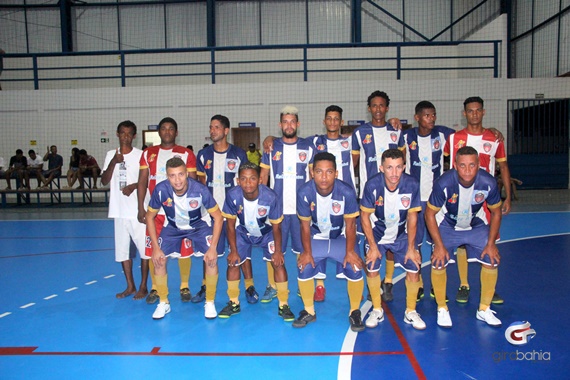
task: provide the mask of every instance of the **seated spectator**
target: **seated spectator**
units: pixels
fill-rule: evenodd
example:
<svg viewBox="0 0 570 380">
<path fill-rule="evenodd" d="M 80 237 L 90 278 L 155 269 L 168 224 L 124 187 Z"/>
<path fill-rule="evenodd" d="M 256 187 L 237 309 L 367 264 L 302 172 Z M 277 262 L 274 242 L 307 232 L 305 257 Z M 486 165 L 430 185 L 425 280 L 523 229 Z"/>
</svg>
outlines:
<svg viewBox="0 0 570 380">
<path fill-rule="evenodd" d="M 86 149 L 79 150 L 80 162 L 78 174 L 79 184 L 80 184 L 79 188 L 82 189 L 84 188 L 84 184 L 83 180 L 84 176 L 91 176 L 93 180 L 93 184 L 92 188 L 97 190 L 97 177 L 101 174 L 101 170 L 96 160 L 93 156 L 87 154 Z"/>
<path fill-rule="evenodd" d="M 23 155 L 23 151 L 20 149 L 16 149 L 16 155 L 10 158 L 9 167 L 5 173 L 5 178 L 7 182 L 6 190 L 12 190 L 10 181 L 12 178 L 17 179 L 21 182 L 25 170 L 27 166 L 27 158 Z M 22 185 L 19 189 L 23 189 Z"/>
<path fill-rule="evenodd" d="M 254 164 L 259 166 L 261 159 L 262 155 L 261 153 L 256 147 L 255 143 L 250 143 L 248 146 L 247 157 L 250 162 Z"/>
<path fill-rule="evenodd" d="M 43 161 L 48 161 L 48 170 L 41 172 L 41 179 L 43 183 L 42 189 L 48 189 L 49 185 L 55 178 L 59 178 L 61 175 L 61 171 L 63 164 L 63 157 L 57 153 L 57 146 L 53 145 L 48 148 L 46 153 L 43 158 Z"/>
<path fill-rule="evenodd" d="M 79 156 L 79 150 L 77 147 L 73 147 L 71 153 L 69 165 L 69 168 L 67 172 L 67 186 L 64 187 L 64 189 L 72 189 L 74 185 L 78 178 L 79 168 L 80 157 Z"/>
<path fill-rule="evenodd" d="M 4 177 L 5 175 L 4 167 L 5 165 L 3 157 L 0 157 L 0 177 Z"/>
<path fill-rule="evenodd" d="M 37 178 L 38 184 L 38 190 L 41 186 L 41 174 L 43 167 L 43 162 L 41 158 L 37 156 L 34 150 L 30 149 L 28 152 L 29 157 L 27 159 L 27 167 L 24 173 L 24 188 L 31 189 L 30 183 L 30 179 L 29 181 L 30 176 Z"/>
</svg>

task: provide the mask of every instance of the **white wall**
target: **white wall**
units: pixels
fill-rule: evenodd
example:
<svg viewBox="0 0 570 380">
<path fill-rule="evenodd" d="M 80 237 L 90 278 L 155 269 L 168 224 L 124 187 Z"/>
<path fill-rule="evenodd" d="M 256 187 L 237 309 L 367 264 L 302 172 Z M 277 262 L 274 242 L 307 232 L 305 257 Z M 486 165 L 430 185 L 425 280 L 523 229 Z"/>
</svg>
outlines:
<svg viewBox="0 0 570 380">
<path fill-rule="evenodd" d="M 0 91 L 0 122 L 2 133 L 0 144 L 0 156 L 9 159 L 18 147 L 26 151 L 31 148 L 44 152 L 46 145 L 56 144 L 64 158 L 66 169 L 72 140 L 78 140 L 78 147 L 86 149 L 102 163 L 106 151 L 114 148 L 116 140 L 114 133 L 119 122 L 126 119 L 134 121 L 141 130 L 167 116 L 173 117 L 179 124 L 179 144 L 200 147 L 207 136 L 210 117 L 218 112 L 227 116 L 236 128 L 238 123 L 255 121 L 261 129 L 261 137 L 278 134 L 279 111 L 286 104 L 296 105 L 300 110 L 301 136 L 324 133 L 322 122 L 324 110 L 330 104 L 340 105 L 344 110 L 344 120 L 369 120 L 366 101 L 369 94 L 377 89 L 386 91 L 391 99 L 389 116 L 413 121 L 414 106 L 421 100 L 430 100 L 437 106 L 438 123 L 456 128 L 463 128 L 462 103 L 466 97 L 477 95 L 485 99 L 486 116 L 483 125 L 497 128 L 506 134 L 508 99 L 534 98 L 536 93 L 543 93 L 546 99 L 570 97 L 570 78 L 543 79 L 472 79 L 379 81 L 372 78 L 366 81 L 340 81 L 285 83 L 262 83 L 92 89 L 29 91 Z M 111 144 L 100 144 L 101 134 L 104 130 L 111 136 Z M 138 146 L 142 146 L 142 132 L 134 143 Z M 36 140 L 37 146 L 30 146 L 30 140 Z"/>
</svg>

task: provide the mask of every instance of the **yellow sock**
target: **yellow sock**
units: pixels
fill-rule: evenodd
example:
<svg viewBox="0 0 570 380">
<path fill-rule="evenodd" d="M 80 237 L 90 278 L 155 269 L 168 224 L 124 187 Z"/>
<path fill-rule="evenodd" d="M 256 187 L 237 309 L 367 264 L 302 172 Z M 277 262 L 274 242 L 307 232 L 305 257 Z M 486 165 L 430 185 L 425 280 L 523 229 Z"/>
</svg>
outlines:
<svg viewBox="0 0 570 380">
<path fill-rule="evenodd" d="M 392 283 L 395 268 L 395 264 L 393 260 L 386 260 L 386 270 L 384 282 L 387 283 Z"/>
<path fill-rule="evenodd" d="M 288 296 L 289 292 L 288 287 L 288 281 L 284 281 L 286 282 L 276 282 L 277 293 L 277 297 L 279 301 L 279 306 L 282 306 L 288 304 Z"/>
<path fill-rule="evenodd" d="M 227 293 L 230 300 L 231 301 L 237 304 L 239 304 L 239 298 L 240 290 L 239 288 L 240 280 L 231 281 L 229 280 L 227 281 L 228 287 Z M 207 289 L 208 291 L 208 286 Z"/>
<path fill-rule="evenodd" d="M 446 303 L 446 288 L 447 276 L 445 268 L 441 270 L 436 270 L 432 268 L 431 272 L 431 276 L 432 286 L 433 287 L 436 300 L 438 307 L 438 309 L 443 307 L 448 310 Z"/>
<path fill-rule="evenodd" d="M 456 254 L 456 260 L 459 274 L 460 284 L 461 286 L 465 286 L 469 287 L 468 276 L 468 266 L 466 249 L 463 247 L 458 247 Z"/>
<path fill-rule="evenodd" d="M 212 302 L 215 300 L 216 290 L 217 290 L 218 274 L 212 275 L 205 274 L 206 290 L 206 302 Z"/>
<path fill-rule="evenodd" d="M 180 275 L 181 282 L 180 289 L 186 288 L 190 287 L 188 285 L 190 275 L 191 267 L 191 260 L 190 258 L 186 258 L 184 259 L 180 259 L 178 260 Z"/>
<path fill-rule="evenodd" d="M 409 281 L 406 277 L 405 281 L 406 289 L 406 312 L 408 312 L 416 310 L 417 296 L 418 291 L 420 287 L 420 282 L 415 282 Z"/>
<path fill-rule="evenodd" d="M 249 279 L 245 279 L 244 277 L 245 289 L 247 289 L 251 286 L 254 286 L 254 282 L 253 278 Z"/>
<path fill-rule="evenodd" d="M 421 270 L 420 269 L 419 276 L 419 288 L 423 288 L 424 287 L 423 278 L 421 274 Z"/>
<path fill-rule="evenodd" d="M 155 283 L 156 289 L 160 299 L 160 302 L 164 302 L 169 303 L 168 298 L 168 287 L 167 283 L 168 279 L 168 275 L 166 274 L 164 275 L 155 275 Z"/>
<path fill-rule="evenodd" d="M 303 302 L 304 308 L 309 314 L 313 315 L 315 314 L 314 305 L 314 292 L 315 288 L 313 279 L 305 281 L 298 281 L 299 288 Z"/>
<path fill-rule="evenodd" d="M 325 284 L 323 279 L 317 279 L 316 284 L 316 286 L 320 286 L 325 287 Z"/>
<path fill-rule="evenodd" d="M 268 282 L 271 287 L 275 289 L 276 289 L 276 284 L 274 278 L 274 270 L 271 262 L 270 261 L 266 261 L 267 269 Z"/>
<path fill-rule="evenodd" d="M 481 297 L 480 301 L 479 310 L 486 310 L 491 304 L 492 299 L 495 292 L 495 289 L 498 277 L 498 268 L 490 269 L 482 265 L 480 277 L 481 283 Z"/>
<path fill-rule="evenodd" d="M 373 305 L 373 308 L 376 309 L 380 310 L 381 308 L 381 301 L 380 286 L 381 280 L 380 276 L 375 276 L 377 277 L 367 277 L 367 282 Z"/>
<path fill-rule="evenodd" d="M 353 310 L 359 309 L 364 287 L 364 281 L 362 277 L 359 281 L 351 281 L 347 280 L 347 288 L 349 297 L 350 307 L 350 312 L 355 311 Z"/>
<path fill-rule="evenodd" d="M 149 261 L 149 271 L 151 279 L 151 290 L 156 290 L 156 281 L 155 277 L 154 264 L 151 258 Z"/>
</svg>

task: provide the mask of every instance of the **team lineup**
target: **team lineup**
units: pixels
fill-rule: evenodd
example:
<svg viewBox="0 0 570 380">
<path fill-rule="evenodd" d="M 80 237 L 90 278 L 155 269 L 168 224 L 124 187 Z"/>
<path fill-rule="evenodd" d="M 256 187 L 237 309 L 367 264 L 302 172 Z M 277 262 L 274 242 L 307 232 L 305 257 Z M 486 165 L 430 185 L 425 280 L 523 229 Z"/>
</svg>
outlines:
<svg viewBox="0 0 570 380">
<path fill-rule="evenodd" d="M 326 265 L 328 259 L 336 263 L 336 278 L 346 280 L 349 303 L 347 314 L 351 330 L 356 332 L 375 327 L 385 319 L 381 303 L 393 301 L 393 277 L 396 266 L 405 271 L 406 306 L 403 321 L 419 331 L 427 325 L 416 311 L 416 304 L 424 295 L 420 246 L 424 243 L 431 245 L 431 294 L 437 304 L 437 325 L 449 329 L 453 325 L 447 304 L 447 266 L 457 262 L 460 284 L 455 300 L 465 304 L 469 297 L 468 262 L 481 264 L 481 295 L 475 318 L 491 326 L 502 326 L 491 305 L 505 302 L 496 292 L 500 255 L 497 246 L 502 215 L 510 211 L 511 183 L 502 134 L 496 130 L 483 128 L 484 100 L 478 97 L 468 97 L 462 105 L 468 127 L 459 131 L 436 124 L 436 107 L 428 101 L 420 101 L 415 108 L 416 127 L 403 131 L 398 119 L 386 119 L 391 101 L 386 93 L 376 90 L 366 100 L 371 121 L 356 128 L 351 135 L 341 135 L 343 109 L 335 104 L 326 108 L 324 118 L 325 134 L 308 138 L 298 137 L 299 109 L 288 105 L 281 110 L 279 122 L 281 136 L 265 138 L 262 156 L 250 145 L 251 153 L 227 142 L 231 122 L 226 116 L 216 115 L 210 119 L 209 133 L 212 143 L 197 153 L 176 144 L 178 125 L 174 119 L 166 117 L 158 125 L 160 144 L 141 150 L 132 146 L 138 129 L 131 121 L 121 122 L 117 128 L 119 147 L 106 153 L 101 183 L 110 186 L 109 217 L 114 219 L 115 243 L 115 260 L 122 264 L 127 286 L 116 298 L 132 297 L 157 305 L 151 317 L 158 320 L 170 313 L 167 260 L 176 257 L 180 273 L 179 293 L 182 302 L 204 303 L 204 318 L 229 318 L 240 313 L 240 282 L 242 272 L 247 303 L 270 303 L 277 297 L 277 316 L 298 329 L 318 320 L 315 302 L 324 302 L 326 295 Z M 289 275 L 284 265 L 288 246 L 295 255 L 297 284 L 303 307 L 296 317 L 289 305 Z M 267 284 L 261 296 L 255 289 L 251 261 L 254 246 L 261 249 L 267 270 Z M 226 258 L 227 303 L 218 313 L 216 306 L 220 256 Z M 202 258 L 203 275 L 201 288 L 192 296 L 189 286 L 192 258 Z M 141 281 L 138 288 L 134 282 L 132 253 L 135 246 L 141 257 Z M 360 309 L 365 287 L 372 307 L 368 315 L 362 315 Z M 497 165 L 506 196 L 503 202 L 494 172 Z M 379 275 L 382 264 L 386 267 L 384 279 Z"/>
</svg>

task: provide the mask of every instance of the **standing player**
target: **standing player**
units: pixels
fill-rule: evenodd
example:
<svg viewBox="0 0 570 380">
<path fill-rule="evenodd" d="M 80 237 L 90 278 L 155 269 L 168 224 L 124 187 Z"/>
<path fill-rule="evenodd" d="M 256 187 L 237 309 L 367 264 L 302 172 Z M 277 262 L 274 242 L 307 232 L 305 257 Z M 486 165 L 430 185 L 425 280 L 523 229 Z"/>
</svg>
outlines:
<svg viewBox="0 0 570 380">
<path fill-rule="evenodd" d="M 133 261 L 130 255 L 131 240 L 135 245 L 141 257 L 141 280 L 139 289 L 147 289 L 148 265 L 149 257 L 145 255 L 145 226 L 137 221 L 137 186 L 139 170 L 139 164 L 142 151 L 132 145 L 137 132 L 137 127 L 132 121 L 128 120 L 119 123 L 116 134 L 119 140 L 119 148 L 111 150 L 106 154 L 101 181 L 102 185 L 105 186 L 110 183 L 110 196 L 108 217 L 114 219 L 115 252 L 115 260 L 121 263 L 127 284 L 126 288 L 123 292 L 115 294 L 117 298 L 124 298 L 137 292 L 132 271 Z M 146 294 L 138 293 L 134 296 L 135 300 L 143 298 Z"/>
<path fill-rule="evenodd" d="M 205 186 L 195 180 L 188 178 L 186 164 L 180 157 L 173 157 L 166 162 L 167 181 L 163 181 L 157 185 L 152 194 L 146 214 L 146 220 L 152 246 L 152 260 L 154 264 L 156 287 L 160 301 L 153 315 L 153 319 L 162 319 L 171 309 L 168 299 L 168 284 L 166 260 L 167 256 L 179 257 L 181 261 L 190 261 L 190 256 L 203 257 L 206 267 L 206 287 L 205 318 L 210 319 L 216 318 L 217 314 L 214 302 L 218 278 L 217 254 L 216 250 L 223 224 L 223 217 L 216 202 Z M 158 235 L 156 231 L 155 220 L 160 209 L 165 212 L 167 223 Z M 193 246 L 193 254 L 184 248 Z"/>
<path fill-rule="evenodd" d="M 476 318 L 492 326 L 500 327 L 501 321 L 494 314 L 490 307 L 498 277 L 498 266 L 501 258 L 495 242 L 498 235 L 501 221 L 501 200 L 496 179 L 484 170 L 480 170 L 478 152 L 473 147 L 465 146 L 456 151 L 454 168 L 443 175 L 434 183 L 426 211 L 426 224 L 433 240 L 432 266 L 431 277 L 438 309 L 437 322 L 439 326 L 450 328 L 452 323 L 445 299 L 446 285 L 447 281 L 446 266 L 454 261 L 449 256 L 458 246 L 465 245 L 468 261 L 481 263 L 481 297 Z M 488 224 L 483 207 L 485 201 L 492 215 Z"/>
<path fill-rule="evenodd" d="M 310 141 L 297 136 L 297 130 L 300 125 L 298 115 L 298 108 L 291 106 L 286 106 L 281 111 L 279 125 L 283 136 L 274 140 L 272 152 L 264 152 L 261 164 L 261 184 L 267 184 L 270 178 L 270 186 L 277 194 L 283 210 L 284 218 L 282 225 L 282 252 L 286 251 L 288 240 L 291 236 L 292 251 L 298 254 L 302 249 L 301 239 L 299 235 L 300 225 L 296 208 L 296 196 L 299 188 L 310 179 L 310 165 L 313 155 L 313 147 Z M 270 302 L 277 294 L 272 265 L 269 261 L 267 264 L 269 284 L 260 302 Z"/>
<path fill-rule="evenodd" d="M 274 279 L 277 290 L 277 297 L 279 301 L 278 314 L 286 321 L 294 321 L 294 316 L 288 304 L 288 278 L 282 248 L 281 223 L 283 219 L 280 202 L 276 193 L 264 185 L 260 184 L 260 167 L 250 162 L 246 162 L 240 165 L 238 179 L 239 185 L 231 189 L 227 194 L 223 210 L 223 215 L 227 220 L 227 233 L 230 250 L 228 257 L 227 277 L 229 302 L 219 314 L 219 318 L 227 318 L 240 312 L 239 295 L 240 266 L 251 260 L 252 248 L 256 246 L 262 248 L 265 261 L 269 262 L 274 270 Z"/>
<path fill-rule="evenodd" d="M 211 118 L 209 130 L 210 137 L 213 143 L 207 147 L 199 151 L 197 158 L 197 175 L 199 180 L 208 187 L 221 210 L 225 202 L 227 192 L 237 184 L 236 178 L 241 164 L 248 161 L 246 154 L 242 149 L 227 142 L 227 138 L 230 128 L 230 121 L 226 116 L 220 115 L 215 115 Z M 248 260 L 241 266 L 244 276 L 247 299 L 249 303 L 257 303 L 259 297 L 254 287 L 254 283 L 252 273 L 251 261 Z M 206 289 L 204 276 L 201 290 L 193 296 L 191 300 L 194 303 L 204 302 Z M 224 226 L 217 250 L 222 256 L 225 251 L 226 237 L 226 229 Z M 206 269 L 204 265 L 204 274 Z"/>
<path fill-rule="evenodd" d="M 479 97 L 469 97 L 464 102 L 464 109 L 463 113 L 467 121 L 467 128 L 457 132 L 449 137 L 445 147 L 445 154 L 450 156 L 450 163 L 454 163 L 456 153 L 461 147 L 468 146 L 475 148 L 479 155 L 479 163 L 480 167 L 492 175 L 495 175 L 495 165 L 498 161 L 501 177 L 505 187 L 506 198 L 502 206 L 502 210 L 503 214 L 509 214 L 511 206 L 511 181 L 509 168 L 507 162 L 506 152 L 503 141 L 497 137 L 497 134 L 487 129 L 483 128 L 482 121 L 485 114 L 484 101 Z M 469 296 L 469 290 L 467 257 L 465 249 L 459 248 L 457 254 L 457 261 L 460 280 L 460 286 L 455 300 L 460 303 L 467 303 Z M 492 302 L 494 304 L 501 304 L 505 302 L 499 295 L 495 293 Z M 485 207 L 487 218 L 490 216 L 489 210 Z"/>
<path fill-rule="evenodd" d="M 379 172 L 379 167 L 378 160 L 386 149 L 390 149 L 401 148 L 400 143 L 400 130 L 395 128 L 389 123 L 386 122 L 386 115 L 389 110 L 390 99 L 385 92 L 375 91 L 367 98 L 368 109 L 373 120 L 355 129 L 352 136 L 352 150 L 354 166 L 358 163 L 359 167 L 360 199 L 362 198 L 364 187 L 368 179 Z M 387 302 L 392 301 L 393 297 L 392 290 L 393 285 L 392 280 L 394 272 L 394 263 L 393 254 L 390 250 L 386 255 L 386 275 L 384 280 L 381 284 L 383 293 L 382 298 Z"/>
<path fill-rule="evenodd" d="M 148 203 L 147 193 L 151 196 L 157 184 L 158 184 L 166 179 L 166 163 L 170 158 L 178 156 L 186 163 L 187 172 L 189 177 L 196 179 L 196 159 L 193 152 L 181 146 L 176 145 L 175 141 L 178 134 L 178 127 L 176 121 L 168 116 L 160 120 L 158 132 L 161 140 L 161 145 L 152 146 L 144 150 L 140 162 L 140 167 L 137 190 L 138 200 L 138 218 L 140 223 L 145 223 L 146 207 Z M 191 298 L 188 282 L 190 274 L 190 260 L 179 261 L 181 283 L 180 286 L 180 294 L 182 302 L 188 302 Z M 149 294 L 146 288 L 144 289 L 139 288 L 139 293 L 143 296 L 148 293 L 146 300 L 147 304 L 153 304 L 157 302 L 159 298 L 155 285 L 153 263 L 150 261 L 150 270 L 152 282 L 152 288 Z M 164 210 L 159 209 L 159 213 L 155 222 L 156 232 L 158 236 L 165 222 Z M 152 249 L 149 232 L 147 227 L 146 238 L 146 251 L 145 256 L 152 257 Z"/>
<path fill-rule="evenodd" d="M 373 308 L 366 322 L 366 326 L 372 328 L 377 326 L 384 318 L 379 292 L 381 256 L 389 250 L 394 253 L 395 263 L 406 271 L 406 309 L 404 315 L 404 322 L 419 330 L 424 330 L 427 326 L 416 311 L 417 294 L 420 286 L 419 277 L 419 271 L 421 267 L 421 256 L 418 251 L 415 243 L 418 213 L 421 209 L 419 184 L 416 179 L 404 173 L 404 153 L 397 149 L 387 149 L 381 156 L 380 174 L 373 176 L 365 185 L 360 207 L 362 215 L 361 224 L 367 240 L 367 247 L 366 260 L 368 285 L 373 304 Z"/>
<path fill-rule="evenodd" d="M 337 179 L 336 157 L 327 151 L 315 154 L 313 168 L 314 179 L 303 185 L 299 190 L 297 201 L 297 208 L 298 216 L 301 221 L 301 234 L 303 250 L 298 259 L 298 281 L 304 308 L 300 313 L 298 318 L 293 322 L 293 326 L 300 328 L 316 320 L 316 314 L 313 301 L 314 287 L 313 279 L 319 274 L 319 268 L 322 262 L 330 258 L 343 265 L 342 276 L 348 280 L 347 285 L 350 304 L 349 321 L 352 331 L 363 331 L 365 328 L 363 324 L 359 307 L 364 287 L 362 271 L 364 264 L 358 253 L 358 247 L 356 239 L 356 219 L 359 214 L 356 193 L 351 186 Z"/>
</svg>

